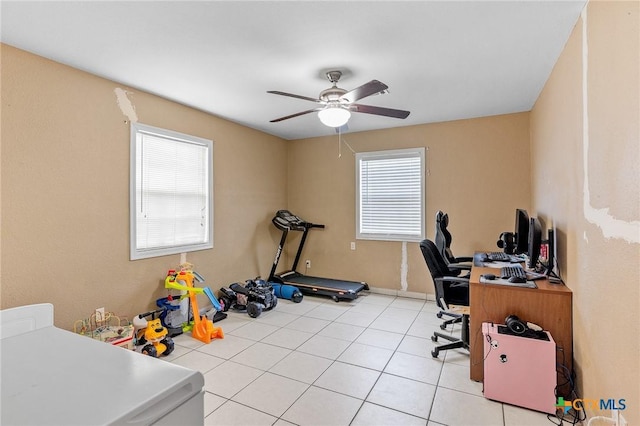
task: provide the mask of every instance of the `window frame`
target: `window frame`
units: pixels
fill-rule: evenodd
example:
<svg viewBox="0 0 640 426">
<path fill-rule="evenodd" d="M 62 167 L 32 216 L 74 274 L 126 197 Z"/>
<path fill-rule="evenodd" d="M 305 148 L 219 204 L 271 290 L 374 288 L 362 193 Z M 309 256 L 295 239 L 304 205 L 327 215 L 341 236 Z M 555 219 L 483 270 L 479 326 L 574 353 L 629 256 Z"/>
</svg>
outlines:
<svg viewBox="0 0 640 426">
<path fill-rule="evenodd" d="M 408 148 L 404 149 L 376 151 L 356 153 L 356 239 L 361 240 L 396 241 L 419 242 L 426 238 L 425 224 L 426 204 L 426 182 L 425 147 L 419 147 L 417 148 Z M 371 161 L 377 159 L 382 160 L 396 158 L 400 159 L 405 158 L 417 158 L 420 160 L 420 187 L 419 192 L 420 198 L 419 202 L 420 208 L 420 228 L 419 233 L 408 234 L 400 232 L 361 232 L 362 191 L 361 174 L 361 167 L 362 161 Z"/>
<path fill-rule="evenodd" d="M 136 260 L 209 249 L 214 248 L 214 219 L 213 200 L 214 196 L 213 175 L 213 150 L 214 144 L 212 140 L 207 139 L 132 121 L 130 128 L 130 236 L 130 260 Z M 197 243 L 167 245 L 153 248 L 139 248 L 137 241 L 138 228 L 137 221 L 137 214 L 139 207 L 137 192 L 138 182 L 137 173 L 139 160 L 138 153 L 138 135 L 146 135 L 144 134 L 176 142 L 194 144 L 205 148 L 207 168 L 206 174 L 208 199 L 206 203 L 208 222 L 208 232 L 204 233 L 205 237 L 204 241 Z"/>
</svg>

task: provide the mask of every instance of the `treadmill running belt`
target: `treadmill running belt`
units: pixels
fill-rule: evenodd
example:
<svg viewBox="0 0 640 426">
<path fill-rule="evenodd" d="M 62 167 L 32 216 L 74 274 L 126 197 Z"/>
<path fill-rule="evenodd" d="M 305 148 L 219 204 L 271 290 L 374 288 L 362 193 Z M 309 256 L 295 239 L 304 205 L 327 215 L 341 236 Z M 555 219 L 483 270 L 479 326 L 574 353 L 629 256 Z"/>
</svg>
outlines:
<svg viewBox="0 0 640 426">
<path fill-rule="evenodd" d="M 290 272 L 281 274 L 279 277 L 283 282 L 296 286 L 304 293 L 311 294 L 320 294 L 342 298 L 355 299 L 358 292 L 369 289 L 366 283 L 326 278 L 320 277 L 306 276 L 291 270 Z"/>
<path fill-rule="evenodd" d="M 345 290 L 352 290 L 357 291 L 363 288 L 365 284 L 350 281 L 346 281 L 334 279 L 322 278 L 302 275 L 298 275 L 290 278 L 288 277 L 282 277 L 289 281 L 295 281 L 296 283 L 303 284 L 311 285 L 321 287 L 326 287 L 329 283 L 332 288 L 339 288 Z"/>
</svg>

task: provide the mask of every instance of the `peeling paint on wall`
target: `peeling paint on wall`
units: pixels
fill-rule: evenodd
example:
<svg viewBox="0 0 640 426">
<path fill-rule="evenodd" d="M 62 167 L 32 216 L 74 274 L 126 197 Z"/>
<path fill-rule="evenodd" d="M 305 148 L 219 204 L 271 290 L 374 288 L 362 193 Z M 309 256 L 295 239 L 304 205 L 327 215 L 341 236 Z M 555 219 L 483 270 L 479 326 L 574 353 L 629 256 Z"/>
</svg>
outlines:
<svg viewBox="0 0 640 426">
<path fill-rule="evenodd" d="M 407 242 L 403 240 L 402 245 L 402 250 L 401 273 L 401 291 L 407 291 L 408 287 L 407 278 L 408 272 L 407 249 Z"/>
<path fill-rule="evenodd" d="M 129 92 L 120 88 L 117 88 L 113 91 L 115 92 L 118 106 L 124 115 L 128 118 L 130 122 L 137 123 L 138 119 L 135 109 L 131 101 L 128 96 Z"/>
<path fill-rule="evenodd" d="M 617 219 L 609 213 L 609 208 L 596 209 L 591 205 L 588 168 L 589 148 L 588 74 L 587 8 L 585 7 L 581 13 L 582 27 L 582 83 L 583 105 L 583 171 L 584 175 L 583 194 L 583 210 L 585 219 L 600 228 L 605 238 L 615 238 L 624 240 L 630 243 L 640 243 L 640 221 L 631 221 L 629 222 Z M 585 232 L 584 240 L 588 242 Z"/>
</svg>

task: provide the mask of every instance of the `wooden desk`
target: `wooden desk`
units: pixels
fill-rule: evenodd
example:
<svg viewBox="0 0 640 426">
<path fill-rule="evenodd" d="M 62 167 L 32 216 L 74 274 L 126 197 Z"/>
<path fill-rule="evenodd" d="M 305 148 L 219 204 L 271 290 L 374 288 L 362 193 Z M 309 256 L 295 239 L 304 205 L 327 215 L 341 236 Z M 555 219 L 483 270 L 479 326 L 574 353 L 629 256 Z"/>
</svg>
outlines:
<svg viewBox="0 0 640 426">
<path fill-rule="evenodd" d="M 483 337 L 481 329 L 483 322 L 492 322 L 498 324 L 504 324 L 506 317 L 513 314 L 525 321 L 537 324 L 550 333 L 555 341 L 558 348 L 563 348 L 557 351 L 557 361 L 563 364 L 572 372 L 572 291 L 563 284 L 552 284 L 546 279 L 536 280 L 537 289 L 513 287 L 496 284 L 480 283 L 480 275 L 487 273 L 497 273 L 495 268 L 473 266 L 471 271 L 470 284 L 470 378 L 475 381 L 483 381 L 484 374 L 483 367 Z M 558 378 L 558 384 L 562 384 L 567 380 L 559 373 Z M 563 386 L 560 390 L 562 395 L 569 386 Z"/>
</svg>

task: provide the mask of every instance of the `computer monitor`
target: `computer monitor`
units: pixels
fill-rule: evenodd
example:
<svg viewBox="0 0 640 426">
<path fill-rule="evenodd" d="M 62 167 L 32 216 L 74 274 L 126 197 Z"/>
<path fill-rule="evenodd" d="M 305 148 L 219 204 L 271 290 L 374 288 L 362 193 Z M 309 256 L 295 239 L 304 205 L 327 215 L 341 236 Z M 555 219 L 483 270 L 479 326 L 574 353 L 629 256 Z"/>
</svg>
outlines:
<svg viewBox="0 0 640 426">
<path fill-rule="evenodd" d="M 546 254 L 546 264 L 544 269 L 547 276 L 553 275 L 554 264 L 555 260 L 555 233 L 553 229 L 548 229 L 547 233 L 548 233 L 547 241 L 545 242 L 547 247 L 546 248 L 547 253 Z"/>
<path fill-rule="evenodd" d="M 537 265 L 539 257 L 542 240 L 542 234 L 541 225 L 537 218 L 533 217 L 535 218 L 530 218 L 528 234 L 528 254 L 529 260 L 528 267 L 534 270 Z"/>
<path fill-rule="evenodd" d="M 515 226 L 515 254 L 524 254 L 528 252 L 529 247 L 528 243 L 529 239 L 529 218 L 526 210 L 522 209 L 516 209 Z"/>
</svg>

